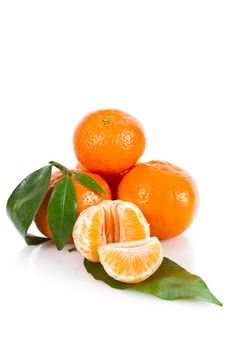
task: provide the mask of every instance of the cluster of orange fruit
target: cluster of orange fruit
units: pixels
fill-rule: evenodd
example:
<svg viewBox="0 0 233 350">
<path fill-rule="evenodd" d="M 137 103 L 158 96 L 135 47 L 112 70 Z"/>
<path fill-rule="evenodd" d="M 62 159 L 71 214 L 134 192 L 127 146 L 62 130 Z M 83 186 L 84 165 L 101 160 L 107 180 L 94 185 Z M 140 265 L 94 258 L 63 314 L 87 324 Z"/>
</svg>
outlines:
<svg viewBox="0 0 233 350">
<path fill-rule="evenodd" d="M 159 240 L 175 237 L 185 231 L 192 221 L 198 208 L 199 197 L 196 185 L 194 181 L 187 171 L 168 162 L 154 160 L 143 163 L 138 162 L 144 151 L 146 143 L 145 133 L 138 120 L 126 113 L 118 110 L 101 110 L 89 114 L 80 121 L 75 130 L 73 140 L 75 153 L 78 161 L 75 171 L 89 175 L 103 188 L 105 195 L 94 192 L 79 183 L 72 177 L 75 188 L 78 205 L 78 218 L 75 224 L 70 242 L 74 241 L 75 247 L 88 259 L 95 262 L 101 262 L 107 273 L 114 278 L 123 282 L 134 283 L 140 282 L 148 277 L 158 268 L 162 261 L 162 249 Z M 47 217 L 48 202 L 55 185 L 63 175 L 57 170 L 52 176 L 49 190 L 35 218 L 36 225 L 42 233 L 52 239 L 52 234 L 49 228 Z"/>
</svg>

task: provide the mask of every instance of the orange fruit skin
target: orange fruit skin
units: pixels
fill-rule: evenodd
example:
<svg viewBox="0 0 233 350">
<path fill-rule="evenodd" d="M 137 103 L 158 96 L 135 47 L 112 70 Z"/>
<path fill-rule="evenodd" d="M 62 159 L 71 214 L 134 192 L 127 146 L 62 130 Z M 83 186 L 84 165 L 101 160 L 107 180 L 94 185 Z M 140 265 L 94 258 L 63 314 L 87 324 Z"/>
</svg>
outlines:
<svg viewBox="0 0 233 350">
<path fill-rule="evenodd" d="M 74 150 L 78 160 L 83 166 L 94 173 L 105 174 L 118 174 L 133 166 L 144 152 L 146 141 L 144 131 L 138 120 L 123 111 L 115 110 L 101 110 L 90 113 L 80 121 L 75 130 L 73 138 Z"/>
<path fill-rule="evenodd" d="M 140 208 L 150 225 L 151 235 L 156 236 L 160 239 L 165 239 L 177 236 L 186 230 L 191 223 L 197 211 L 199 202 L 199 197 L 197 187 L 193 179 L 185 170 L 167 162 L 161 161 L 152 161 L 136 165 L 132 170 L 125 175 L 118 188 L 117 197 L 121 200 L 132 202 Z"/>
<path fill-rule="evenodd" d="M 105 196 L 94 192 L 82 185 L 73 177 L 71 177 L 74 185 L 78 202 L 78 215 L 85 209 L 93 205 L 99 204 L 102 200 L 107 199 L 111 199 L 111 191 L 108 185 L 105 180 L 100 177 L 99 175 L 90 173 L 91 172 L 83 171 L 79 170 L 79 172 L 86 174 L 94 179 L 104 190 L 106 194 Z M 35 222 L 38 228 L 43 234 L 53 240 L 53 237 L 48 224 L 47 215 L 48 204 L 51 194 L 56 183 L 60 180 L 63 174 L 59 171 L 55 171 L 51 177 L 49 189 L 35 217 Z M 73 240 L 71 236 L 68 242 L 72 244 Z"/>
</svg>

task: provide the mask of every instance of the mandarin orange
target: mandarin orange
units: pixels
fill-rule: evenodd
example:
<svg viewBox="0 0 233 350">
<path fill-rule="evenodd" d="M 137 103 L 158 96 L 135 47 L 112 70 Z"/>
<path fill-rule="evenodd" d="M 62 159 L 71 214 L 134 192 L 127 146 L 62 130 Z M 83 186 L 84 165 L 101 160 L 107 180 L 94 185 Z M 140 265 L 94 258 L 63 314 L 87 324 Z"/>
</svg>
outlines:
<svg viewBox="0 0 233 350">
<path fill-rule="evenodd" d="M 73 138 L 74 150 L 78 160 L 84 167 L 95 173 L 104 174 L 119 174 L 132 167 L 137 161 L 143 153 L 145 148 L 145 136 L 143 128 L 137 119 L 122 111 L 116 110 L 99 110 L 89 114 L 80 121 L 75 130 Z"/>
<path fill-rule="evenodd" d="M 196 213 L 198 207 L 199 199 L 198 191 L 195 183 L 191 176 L 183 169 L 170 163 L 162 161 L 152 161 L 143 163 L 137 165 L 125 175 L 119 186 L 117 195 L 118 199 L 131 202 L 138 206 L 145 216 L 150 225 L 151 235 L 154 235 L 161 239 L 165 239 L 177 236 L 186 230 L 191 223 Z"/>
</svg>

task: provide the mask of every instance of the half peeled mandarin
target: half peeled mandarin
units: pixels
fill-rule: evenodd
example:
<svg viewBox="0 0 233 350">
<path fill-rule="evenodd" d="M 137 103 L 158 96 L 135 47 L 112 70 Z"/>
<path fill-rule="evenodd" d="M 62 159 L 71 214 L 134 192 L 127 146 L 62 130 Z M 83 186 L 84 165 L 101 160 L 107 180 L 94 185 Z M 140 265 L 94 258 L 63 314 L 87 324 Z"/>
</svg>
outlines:
<svg viewBox="0 0 233 350">
<path fill-rule="evenodd" d="M 92 206 L 86 209 L 81 213 L 76 222 L 73 231 L 73 238 L 76 249 L 87 259 L 94 262 L 100 262 L 99 257 L 98 248 L 109 243 L 114 243 L 135 241 L 145 239 L 150 237 L 150 230 L 147 221 L 138 207 L 131 203 L 118 200 L 116 201 L 106 200 L 97 205 Z"/>
</svg>

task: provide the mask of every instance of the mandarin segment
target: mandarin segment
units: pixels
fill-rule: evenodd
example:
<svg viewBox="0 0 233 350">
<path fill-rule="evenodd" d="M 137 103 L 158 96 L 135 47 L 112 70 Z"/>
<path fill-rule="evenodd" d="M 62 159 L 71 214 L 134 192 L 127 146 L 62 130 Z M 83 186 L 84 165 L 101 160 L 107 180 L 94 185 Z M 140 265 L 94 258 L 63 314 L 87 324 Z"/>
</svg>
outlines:
<svg viewBox="0 0 233 350">
<path fill-rule="evenodd" d="M 149 226 L 140 209 L 131 203 L 128 203 L 120 201 L 113 201 L 107 200 L 101 202 L 99 205 L 93 206 L 83 211 L 77 220 L 73 230 L 73 239 L 77 250 L 79 251 L 89 260 L 99 262 L 98 253 L 98 247 L 104 244 L 119 242 L 127 242 L 133 240 L 141 240 L 150 236 L 150 231 Z"/>
<path fill-rule="evenodd" d="M 142 240 L 129 242 L 109 244 L 100 246 L 98 250 L 100 261 L 108 275 L 117 280 L 127 283 L 137 283 L 146 279 L 156 271 L 162 262 L 163 257 L 161 244 L 156 237 L 153 237 Z"/>
<path fill-rule="evenodd" d="M 84 256 L 89 260 L 95 262 L 99 261 L 98 251 L 98 247 L 102 245 L 107 243 L 104 233 L 104 218 L 105 214 L 103 208 L 98 206 L 93 206 L 91 210 L 86 209 L 79 217 L 75 224 L 73 231 L 76 234 L 73 234 L 73 238 L 76 249 Z M 84 215 L 87 210 L 89 215 Z"/>
<path fill-rule="evenodd" d="M 121 233 L 120 242 L 124 242 L 133 241 L 140 239 L 142 239 L 150 236 L 150 231 L 149 226 L 144 216 L 140 210 L 136 210 L 137 207 L 131 203 L 125 202 L 120 206 L 119 205 L 118 209 L 120 220 L 120 224 L 121 228 L 120 231 Z"/>
</svg>

